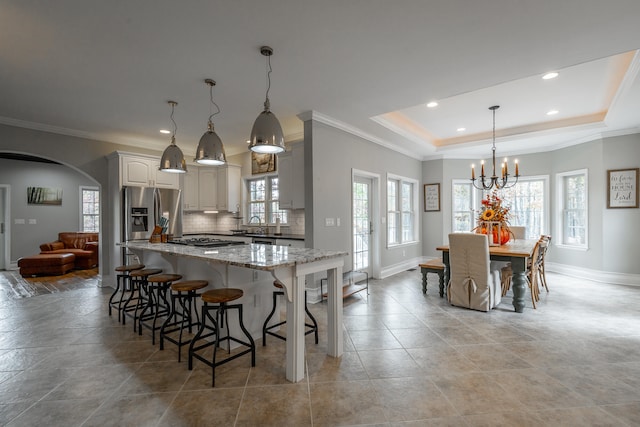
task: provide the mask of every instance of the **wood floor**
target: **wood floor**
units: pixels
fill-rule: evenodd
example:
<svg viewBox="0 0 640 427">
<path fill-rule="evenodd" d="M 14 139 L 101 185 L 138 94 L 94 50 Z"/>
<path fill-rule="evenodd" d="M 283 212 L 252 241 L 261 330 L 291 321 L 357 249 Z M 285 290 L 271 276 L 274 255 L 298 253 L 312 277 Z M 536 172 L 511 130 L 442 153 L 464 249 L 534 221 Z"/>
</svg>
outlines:
<svg viewBox="0 0 640 427">
<path fill-rule="evenodd" d="M 55 276 L 43 276 L 23 278 L 17 270 L 0 271 L 0 300 L 22 298 L 26 298 L 34 296 L 61 292 L 78 289 L 96 287 L 98 283 L 98 268 L 84 270 L 73 270 L 67 274 Z"/>
</svg>

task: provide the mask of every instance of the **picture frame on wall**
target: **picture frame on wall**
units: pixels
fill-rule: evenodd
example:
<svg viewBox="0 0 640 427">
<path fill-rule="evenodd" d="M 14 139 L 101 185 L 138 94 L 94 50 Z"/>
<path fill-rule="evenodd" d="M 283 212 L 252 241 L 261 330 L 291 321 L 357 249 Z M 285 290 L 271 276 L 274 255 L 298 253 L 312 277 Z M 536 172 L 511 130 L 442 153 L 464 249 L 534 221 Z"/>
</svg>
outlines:
<svg viewBox="0 0 640 427">
<path fill-rule="evenodd" d="M 638 208 L 638 198 L 639 194 L 638 187 L 638 182 L 639 168 L 632 168 L 628 169 L 607 170 L 607 208 Z"/>
<path fill-rule="evenodd" d="M 433 183 L 431 184 L 424 184 L 424 212 L 431 212 L 440 211 L 440 183 Z"/>
<path fill-rule="evenodd" d="M 251 166 L 252 174 L 259 174 L 272 172 L 276 172 L 276 160 L 277 156 L 274 154 L 266 154 L 251 152 Z"/>
</svg>

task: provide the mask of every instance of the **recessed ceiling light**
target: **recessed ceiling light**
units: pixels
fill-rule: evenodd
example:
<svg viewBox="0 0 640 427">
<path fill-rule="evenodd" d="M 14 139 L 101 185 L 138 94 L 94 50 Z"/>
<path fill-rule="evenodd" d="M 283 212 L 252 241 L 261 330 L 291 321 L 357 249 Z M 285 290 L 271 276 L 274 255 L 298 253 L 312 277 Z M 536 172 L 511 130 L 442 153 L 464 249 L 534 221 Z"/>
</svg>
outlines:
<svg viewBox="0 0 640 427">
<path fill-rule="evenodd" d="M 438 106 L 438 103 L 434 101 L 432 101 L 428 103 L 425 105 L 429 108 L 434 108 Z"/>
<path fill-rule="evenodd" d="M 559 111 L 557 110 L 551 110 L 546 113 L 548 115 L 555 115 L 559 113 Z"/>
<path fill-rule="evenodd" d="M 160 133 L 165 134 L 170 134 L 171 132 L 170 130 L 162 129 L 161 128 Z"/>
<path fill-rule="evenodd" d="M 459 127 L 458 129 L 457 127 L 457 132 L 463 132 L 467 129 L 464 127 Z"/>
<path fill-rule="evenodd" d="M 557 77 L 558 77 L 559 73 L 555 72 L 550 72 L 542 76 L 542 79 L 546 80 L 553 79 Z"/>
</svg>

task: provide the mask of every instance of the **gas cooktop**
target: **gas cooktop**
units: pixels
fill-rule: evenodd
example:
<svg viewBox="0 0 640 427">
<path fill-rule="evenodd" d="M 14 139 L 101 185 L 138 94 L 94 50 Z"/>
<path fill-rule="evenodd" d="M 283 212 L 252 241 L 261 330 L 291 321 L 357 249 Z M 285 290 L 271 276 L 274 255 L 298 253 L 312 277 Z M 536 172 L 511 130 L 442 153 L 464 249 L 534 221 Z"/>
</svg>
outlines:
<svg viewBox="0 0 640 427">
<path fill-rule="evenodd" d="M 220 247 L 238 245 L 242 245 L 245 243 L 241 241 L 234 241 L 218 239 L 202 237 L 197 238 L 181 238 L 172 240 L 167 243 L 170 243 L 182 245 L 187 245 L 199 247 Z"/>
</svg>

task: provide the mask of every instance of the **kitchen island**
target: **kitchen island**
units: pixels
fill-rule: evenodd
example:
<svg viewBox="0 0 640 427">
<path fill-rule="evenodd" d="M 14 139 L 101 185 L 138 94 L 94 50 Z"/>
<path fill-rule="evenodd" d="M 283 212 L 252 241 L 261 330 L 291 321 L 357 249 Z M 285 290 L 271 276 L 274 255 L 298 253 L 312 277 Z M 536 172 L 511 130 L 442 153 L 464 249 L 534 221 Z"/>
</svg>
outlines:
<svg viewBox="0 0 640 427">
<path fill-rule="evenodd" d="M 215 248 L 204 248 L 166 243 L 150 243 L 146 241 L 130 241 L 120 244 L 137 255 L 141 262 L 147 265 L 161 266 L 167 272 L 181 274 L 185 280 L 198 279 L 208 280 L 215 287 L 239 287 L 250 294 L 244 296 L 244 303 L 250 303 L 253 292 L 253 305 L 258 306 L 257 302 L 265 291 L 269 293 L 273 291 L 273 280 L 256 282 L 257 274 L 245 274 L 254 271 L 266 273 L 283 284 L 287 301 L 286 316 L 287 321 L 286 360 L 286 379 L 296 383 L 304 378 L 305 322 L 305 275 L 326 271 L 328 288 L 327 310 L 328 314 L 328 340 L 327 353 L 334 357 L 340 357 L 343 352 L 342 311 L 342 269 L 346 252 L 272 245 L 252 244 Z M 249 319 L 255 324 L 258 319 Z"/>
</svg>

